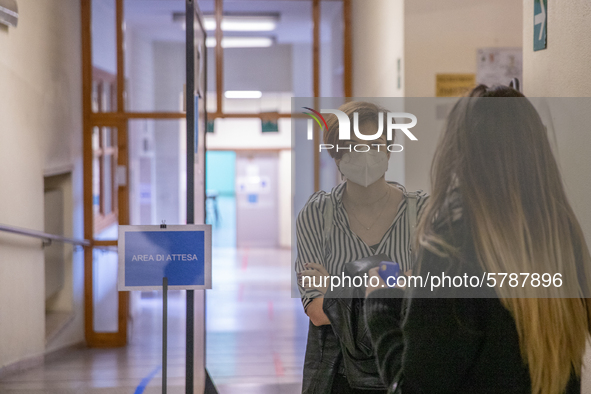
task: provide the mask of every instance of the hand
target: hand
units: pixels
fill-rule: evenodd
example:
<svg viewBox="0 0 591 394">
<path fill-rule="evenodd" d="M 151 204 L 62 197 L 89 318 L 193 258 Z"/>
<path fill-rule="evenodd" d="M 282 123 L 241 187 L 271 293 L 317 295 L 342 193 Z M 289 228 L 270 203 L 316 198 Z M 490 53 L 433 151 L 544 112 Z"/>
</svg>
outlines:
<svg viewBox="0 0 591 394">
<path fill-rule="evenodd" d="M 330 275 L 326 269 L 322 265 L 314 263 L 309 263 L 304 265 L 306 269 L 298 274 L 298 282 L 304 289 L 308 290 L 313 289 L 317 290 L 323 294 L 325 294 L 327 290 L 330 283 Z M 318 286 L 314 286 L 315 283 Z"/>
<path fill-rule="evenodd" d="M 311 321 L 315 326 L 330 325 L 330 321 L 326 315 L 323 310 L 323 303 L 324 297 L 319 297 L 313 299 L 306 309 L 305 312 L 309 317 Z"/>
<path fill-rule="evenodd" d="M 388 286 L 387 285 L 381 277 L 378 272 L 379 272 L 379 267 L 371 268 L 368 272 L 369 280 L 368 278 L 368 283 L 372 283 L 371 277 L 377 277 L 378 281 L 378 285 L 375 287 L 369 285 L 366 289 L 365 295 L 366 297 L 374 291 L 380 288 L 385 288 Z"/>
</svg>

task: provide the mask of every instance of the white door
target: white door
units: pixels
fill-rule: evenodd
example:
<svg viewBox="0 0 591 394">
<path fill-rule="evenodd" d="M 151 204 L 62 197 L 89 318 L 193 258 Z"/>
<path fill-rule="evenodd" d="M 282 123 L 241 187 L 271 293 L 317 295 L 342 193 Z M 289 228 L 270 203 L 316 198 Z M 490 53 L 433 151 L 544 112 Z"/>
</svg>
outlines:
<svg viewBox="0 0 591 394">
<path fill-rule="evenodd" d="M 278 178 L 279 156 L 277 152 L 246 152 L 237 154 L 236 165 L 237 247 L 278 247 L 279 231 L 278 198 Z"/>
</svg>

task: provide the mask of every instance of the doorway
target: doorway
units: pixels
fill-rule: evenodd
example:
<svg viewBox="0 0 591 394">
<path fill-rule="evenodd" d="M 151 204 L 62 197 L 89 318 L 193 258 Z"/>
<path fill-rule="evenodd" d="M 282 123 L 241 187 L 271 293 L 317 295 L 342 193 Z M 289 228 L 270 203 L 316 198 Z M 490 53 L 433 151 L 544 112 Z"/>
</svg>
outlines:
<svg viewBox="0 0 591 394">
<path fill-rule="evenodd" d="M 242 248 L 256 247 L 261 248 L 277 248 L 279 244 L 279 229 L 278 178 L 279 156 L 276 152 L 241 152 L 237 154 L 236 165 L 236 199 L 237 247 Z"/>
<path fill-rule="evenodd" d="M 208 151 L 206 155 L 206 223 L 212 225 L 212 240 L 214 248 L 232 248 L 236 247 L 236 196 L 235 192 L 236 168 L 236 153 L 233 151 Z"/>
</svg>

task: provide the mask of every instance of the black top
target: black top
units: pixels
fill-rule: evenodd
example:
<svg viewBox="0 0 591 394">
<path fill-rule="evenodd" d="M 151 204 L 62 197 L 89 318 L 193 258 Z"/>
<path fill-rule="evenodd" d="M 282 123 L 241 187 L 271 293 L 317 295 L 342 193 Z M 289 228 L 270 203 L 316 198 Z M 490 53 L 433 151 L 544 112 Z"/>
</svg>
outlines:
<svg viewBox="0 0 591 394">
<path fill-rule="evenodd" d="M 400 386 L 402 394 L 423 393 L 480 393 L 532 393 L 528 367 L 521 358 L 518 335 L 514 320 L 508 311 L 494 294 L 489 298 L 434 298 L 439 294 L 421 295 L 428 298 L 421 298 L 420 292 L 431 292 L 431 289 L 411 290 L 409 299 L 382 297 L 403 296 L 404 291 L 394 288 L 375 290 L 366 300 L 365 313 L 381 376 L 389 387 Z M 441 271 L 441 267 L 452 270 L 461 263 L 452 259 L 445 259 L 427 251 L 422 251 L 418 263 L 418 274 Z M 580 393 L 580 380 L 573 375 L 565 392 L 569 394 Z M 471 251 L 466 255 L 468 264 L 477 269 L 475 254 Z M 434 291 L 449 292 L 462 291 L 448 288 Z M 455 296 L 466 296 L 459 293 Z"/>
</svg>

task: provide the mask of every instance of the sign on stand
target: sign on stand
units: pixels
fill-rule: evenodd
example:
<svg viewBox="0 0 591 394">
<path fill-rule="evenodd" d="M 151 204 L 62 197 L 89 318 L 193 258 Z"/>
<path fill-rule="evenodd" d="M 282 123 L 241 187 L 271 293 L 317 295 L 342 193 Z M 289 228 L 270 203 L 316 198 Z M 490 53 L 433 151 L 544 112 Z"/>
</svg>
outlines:
<svg viewBox="0 0 591 394">
<path fill-rule="evenodd" d="M 126 225 L 119 225 L 118 252 L 119 259 L 118 274 L 118 291 L 137 290 L 162 290 L 163 295 L 162 344 L 162 394 L 167 394 L 167 358 L 168 314 L 167 297 L 168 289 L 184 289 L 188 290 L 205 289 L 211 289 L 211 225 L 176 225 L 168 226 L 163 224 L 159 225 L 132 226 Z M 193 393 L 191 374 L 191 385 L 186 393 Z M 187 351 L 192 350 L 187 344 Z"/>
<path fill-rule="evenodd" d="M 118 287 L 119 291 L 136 290 L 161 290 L 163 285 L 163 278 L 167 277 L 169 289 L 186 289 L 190 290 L 205 289 L 211 289 L 211 225 L 174 225 L 162 226 L 154 225 L 152 226 L 119 226 L 119 266 Z"/>
</svg>

